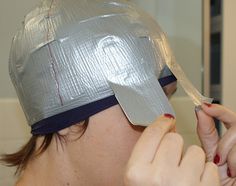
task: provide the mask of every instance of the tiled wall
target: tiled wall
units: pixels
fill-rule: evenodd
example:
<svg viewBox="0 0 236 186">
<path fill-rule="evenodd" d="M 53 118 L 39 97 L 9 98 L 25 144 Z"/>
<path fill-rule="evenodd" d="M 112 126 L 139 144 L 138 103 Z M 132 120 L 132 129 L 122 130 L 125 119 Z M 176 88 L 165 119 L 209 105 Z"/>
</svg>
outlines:
<svg viewBox="0 0 236 186">
<path fill-rule="evenodd" d="M 27 125 L 24 116 L 17 100 L 15 99 L 0 99 L 0 154 L 5 153 L 9 153 L 14 152 L 22 145 L 26 142 L 30 135 L 29 127 Z M 177 128 L 180 133 L 183 134 L 186 146 L 193 144 L 198 144 L 198 141 L 195 132 L 196 125 L 194 111 L 194 107 L 192 103 L 188 98 L 184 97 L 172 98 L 172 103 L 176 111 L 177 117 Z M 14 185 L 15 180 L 14 175 L 14 168 L 8 168 L 0 165 L 0 186 L 10 186 Z"/>
</svg>

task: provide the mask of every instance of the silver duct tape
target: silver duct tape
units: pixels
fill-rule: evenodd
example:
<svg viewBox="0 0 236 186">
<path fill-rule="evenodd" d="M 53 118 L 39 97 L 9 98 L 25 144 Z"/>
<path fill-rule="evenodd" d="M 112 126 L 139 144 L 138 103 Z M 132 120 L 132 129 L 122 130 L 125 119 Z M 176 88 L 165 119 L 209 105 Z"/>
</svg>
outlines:
<svg viewBox="0 0 236 186">
<path fill-rule="evenodd" d="M 149 77 L 143 80 L 138 79 L 134 82 L 135 77 L 126 76 L 122 75 L 122 77 L 115 77 L 108 82 L 112 88 L 119 103 L 126 114 L 130 122 L 135 125 L 140 125 L 147 126 L 154 121 L 157 117 L 166 113 L 172 114 L 175 117 L 175 113 L 166 96 L 162 90 L 162 87 L 160 86 L 156 76 Z M 133 81 L 131 86 L 131 82 L 129 81 Z"/>
<path fill-rule="evenodd" d="M 202 95 L 201 94 L 193 85 L 189 79 L 187 77 L 181 67 L 176 61 L 174 55 L 169 55 L 172 53 L 169 47 L 167 40 L 167 39 L 163 34 L 162 39 L 162 41 L 163 43 L 160 48 L 162 49 L 164 54 L 166 54 L 166 63 L 169 68 L 173 74 L 177 77 L 179 83 L 180 83 L 184 90 L 187 94 L 192 100 L 195 105 L 198 106 L 202 104 L 203 103 L 212 103 L 213 99 L 211 98 L 206 97 Z M 160 45 L 159 41 L 157 41 L 158 45 Z"/>
<path fill-rule="evenodd" d="M 162 113 L 174 113 L 157 80 L 164 73 L 161 73 L 167 64 L 175 73 L 175 66 L 169 62 L 172 56 L 164 35 L 157 23 L 134 5 L 120 0 L 115 0 L 111 1 L 107 0 L 69 0 L 65 1 L 59 0 L 46 0 L 37 8 L 27 15 L 22 29 L 16 35 L 13 40 L 10 56 L 9 65 L 10 74 L 17 93 L 29 124 L 32 125 L 41 120 L 74 108 L 79 107 L 115 94 L 118 100 L 127 116 L 133 124 L 146 125 Z M 178 69 L 176 76 L 180 78 L 182 70 Z M 129 102 L 126 101 L 128 97 L 132 97 Z"/>
</svg>

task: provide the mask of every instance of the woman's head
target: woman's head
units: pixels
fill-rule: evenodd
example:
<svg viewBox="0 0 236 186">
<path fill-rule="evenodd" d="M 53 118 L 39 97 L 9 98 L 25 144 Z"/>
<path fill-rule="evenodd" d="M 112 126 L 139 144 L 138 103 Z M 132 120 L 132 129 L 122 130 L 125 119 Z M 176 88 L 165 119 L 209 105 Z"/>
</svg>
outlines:
<svg viewBox="0 0 236 186">
<path fill-rule="evenodd" d="M 176 80 L 166 65 L 166 61 L 172 56 L 165 40 L 165 36 L 155 21 L 132 4 L 122 0 L 112 1 L 96 0 L 80 1 L 44 0 L 41 5 L 26 16 L 23 27 L 14 37 L 11 50 L 9 63 L 10 75 L 29 124 L 31 126 L 33 135 L 43 135 L 56 132 L 84 120 L 93 115 L 116 104 L 120 104 L 124 112 L 131 123 L 137 125 L 147 125 L 154 120 L 157 116 L 166 112 L 171 113 L 173 112 L 165 95 L 161 88 Z M 113 23 L 117 23 L 117 27 L 113 27 Z"/>
<path fill-rule="evenodd" d="M 11 165 L 18 166 L 19 171 L 23 170 L 34 160 L 33 162 L 50 154 L 58 158 L 66 156 L 68 160 L 64 165 L 78 166 L 80 170 L 76 170 L 81 177 L 92 176 L 90 185 L 107 180 L 111 184 L 114 180 L 119 183 L 122 181 L 121 177 L 131 151 L 135 143 L 144 129 L 141 125 L 146 126 L 160 114 L 173 112 L 167 99 L 176 89 L 176 79 L 167 67 L 165 62 L 172 55 L 165 45 L 169 45 L 162 39 L 166 37 L 157 24 L 149 17 L 135 6 L 122 0 L 112 1 L 97 0 L 79 1 L 45 0 L 39 7 L 26 16 L 22 30 L 18 32 L 14 38 L 11 51 L 9 67 L 11 77 L 33 134 L 32 138 L 19 152 L 3 157 L 3 161 Z M 90 170 L 96 170 L 92 174 Z"/>
<path fill-rule="evenodd" d="M 48 154 L 48 149 L 59 149 L 64 149 L 65 152 L 73 155 L 80 168 L 79 175 L 89 174 L 92 178 L 94 176 L 93 180 L 97 182 L 98 180 L 103 181 L 107 181 L 107 177 L 111 181 L 118 180 L 122 180 L 121 176 L 133 147 L 145 127 L 132 125 L 128 120 L 119 105 L 116 105 L 94 115 L 82 122 L 59 131 L 57 133 L 44 135 L 36 135 L 32 136 L 28 143 L 17 152 L 12 154 L 3 156 L 1 159 L 9 166 L 16 166 L 19 174 L 25 169 L 29 163 L 38 158 L 45 152 Z M 167 95 L 172 95 L 176 89 L 176 83 L 173 83 L 166 86 L 164 89 Z M 94 173 L 97 168 L 99 168 L 99 174 L 92 174 L 90 170 L 94 170 Z M 53 151 L 55 157 L 56 156 L 64 151 Z M 61 166 L 61 162 L 57 163 Z M 109 177 L 105 173 L 109 173 Z M 104 174 L 101 174 L 102 170 Z"/>
</svg>

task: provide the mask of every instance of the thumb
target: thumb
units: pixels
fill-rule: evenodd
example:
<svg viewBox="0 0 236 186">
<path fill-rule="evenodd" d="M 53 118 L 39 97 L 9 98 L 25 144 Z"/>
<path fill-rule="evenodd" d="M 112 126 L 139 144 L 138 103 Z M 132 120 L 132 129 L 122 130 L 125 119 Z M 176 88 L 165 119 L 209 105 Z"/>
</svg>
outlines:
<svg viewBox="0 0 236 186">
<path fill-rule="evenodd" d="M 197 132 L 203 148 L 206 153 L 207 159 L 207 161 L 213 161 L 215 156 L 216 151 L 219 139 L 219 136 L 215 126 L 215 122 L 214 122 L 213 118 L 206 114 L 200 107 L 196 107 L 195 112 L 196 112 L 197 120 Z"/>
</svg>

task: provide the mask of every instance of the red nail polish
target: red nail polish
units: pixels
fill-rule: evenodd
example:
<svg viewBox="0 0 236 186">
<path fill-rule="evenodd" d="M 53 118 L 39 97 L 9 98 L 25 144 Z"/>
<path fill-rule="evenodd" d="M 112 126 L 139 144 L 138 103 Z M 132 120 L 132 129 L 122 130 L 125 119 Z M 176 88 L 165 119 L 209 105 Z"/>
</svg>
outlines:
<svg viewBox="0 0 236 186">
<path fill-rule="evenodd" d="M 207 107 L 211 107 L 213 105 L 209 103 L 204 103 Z"/>
<path fill-rule="evenodd" d="M 174 119 L 176 118 L 172 115 L 167 113 L 165 114 L 164 115 L 164 116 L 170 119 Z"/>
<path fill-rule="evenodd" d="M 216 156 L 214 158 L 214 163 L 217 164 L 220 162 L 220 157 L 217 153 Z"/>
<path fill-rule="evenodd" d="M 228 177 L 232 177 L 231 173 L 229 168 L 228 167 L 227 172 Z"/>
</svg>

